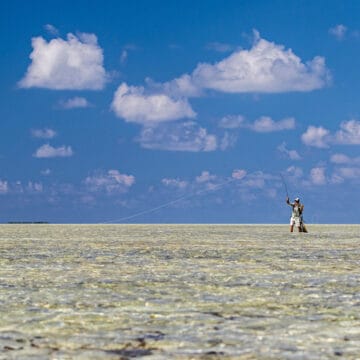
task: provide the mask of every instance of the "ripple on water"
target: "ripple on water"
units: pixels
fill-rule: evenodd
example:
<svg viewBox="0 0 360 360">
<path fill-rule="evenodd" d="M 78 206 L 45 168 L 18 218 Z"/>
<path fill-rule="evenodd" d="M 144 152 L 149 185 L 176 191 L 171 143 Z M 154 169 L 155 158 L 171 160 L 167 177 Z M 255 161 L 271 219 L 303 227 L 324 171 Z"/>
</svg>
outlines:
<svg viewBox="0 0 360 360">
<path fill-rule="evenodd" d="M 289 234 L 286 226 L 180 225 L 1 225 L 0 230 L 0 305 L 3 313 L 0 319 L 0 359 L 70 359 L 111 359 L 143 357 L 158 359 L 197 359 L 233 358 L 314 359 L 339 357 L 354 359 L 360 352 L 360 276 L 358 272 L 360 263 L 359 226 L 309 226 L 310 234 Z"/>
</svg>

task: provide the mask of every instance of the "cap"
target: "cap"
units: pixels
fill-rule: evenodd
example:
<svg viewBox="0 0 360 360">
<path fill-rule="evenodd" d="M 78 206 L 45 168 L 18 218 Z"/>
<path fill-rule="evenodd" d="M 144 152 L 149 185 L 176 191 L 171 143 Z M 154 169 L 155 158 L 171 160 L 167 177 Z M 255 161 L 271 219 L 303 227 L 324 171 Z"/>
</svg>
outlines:
<svg viewBox="0 0 360 360">
<path fill-rule="evenodd" d="M 298 197 L 294 199 L 295 202 L 299 202 L 300 200 Z"/>
</svg>

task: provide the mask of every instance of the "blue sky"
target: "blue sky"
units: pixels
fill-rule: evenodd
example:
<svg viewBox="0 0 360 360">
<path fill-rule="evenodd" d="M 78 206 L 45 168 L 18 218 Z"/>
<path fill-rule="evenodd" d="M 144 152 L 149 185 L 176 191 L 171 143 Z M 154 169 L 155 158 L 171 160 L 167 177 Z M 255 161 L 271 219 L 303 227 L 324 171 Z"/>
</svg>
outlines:
<svg viewBox="0 0 360 360">
<path fill-rule="evenodd" d="M 0 221 L 48 221 L 54 223 L 144 222 L 149 223 L 288 223 L 289 209 L 285 204 L 286 193 L 280 174 L 284 175 L 291 199 L 298 195 L 305 204 L 306 222 L 335 223 L 359 223 L 359 215 L 353 205 L 360 200 L 358 188 L 360 176 L 360 71 L 360 22 L 354 14 L 360 12 L 360 2 L 354 1 L 108 1 L 31 1 L 2 1 L 0 5 L 0 33 L 2 46 L 0 116 Z"/>
</svg>

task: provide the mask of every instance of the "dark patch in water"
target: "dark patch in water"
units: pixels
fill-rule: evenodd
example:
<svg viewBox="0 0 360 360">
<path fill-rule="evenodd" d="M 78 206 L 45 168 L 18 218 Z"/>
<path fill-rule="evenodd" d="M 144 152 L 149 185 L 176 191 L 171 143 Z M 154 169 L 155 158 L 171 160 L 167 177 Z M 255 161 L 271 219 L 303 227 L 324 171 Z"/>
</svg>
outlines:
<svg viewBox="0 0 360 360">
<path fill-rule="evenodd" d="M 125 359 L 128 358 L 134 358 L 139 357 L 152 355 L 152 350 L 148 349 L 145 349 L 133 348 L 131 349 L 122 349 L 106 350 L 105 352 L 109 354 L 119 355 L 125 357 Z"/>
</svg>

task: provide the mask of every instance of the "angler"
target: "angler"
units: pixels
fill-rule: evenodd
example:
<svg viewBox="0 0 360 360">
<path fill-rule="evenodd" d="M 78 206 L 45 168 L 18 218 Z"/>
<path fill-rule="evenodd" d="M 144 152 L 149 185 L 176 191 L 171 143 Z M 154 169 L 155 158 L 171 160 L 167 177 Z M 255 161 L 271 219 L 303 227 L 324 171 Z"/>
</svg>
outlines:
<svg viewBox="0 0 360 360">
<path fill-rule="evenodd" d="M 294 224 L 297 227 L 299 232 L 307 232 L 307 230 L 303 221 L 303 215 L 304 205 L 300 203 L 300 199 L 298 197 L 296 198 L 295 199 L 293 203 L 291 203 L 288 196 L 287 195 L 286 202 L 287 204 L 292 207 L 292 214 L 290 220 L 290 232 L 293 232 Z"/>
</svg>

